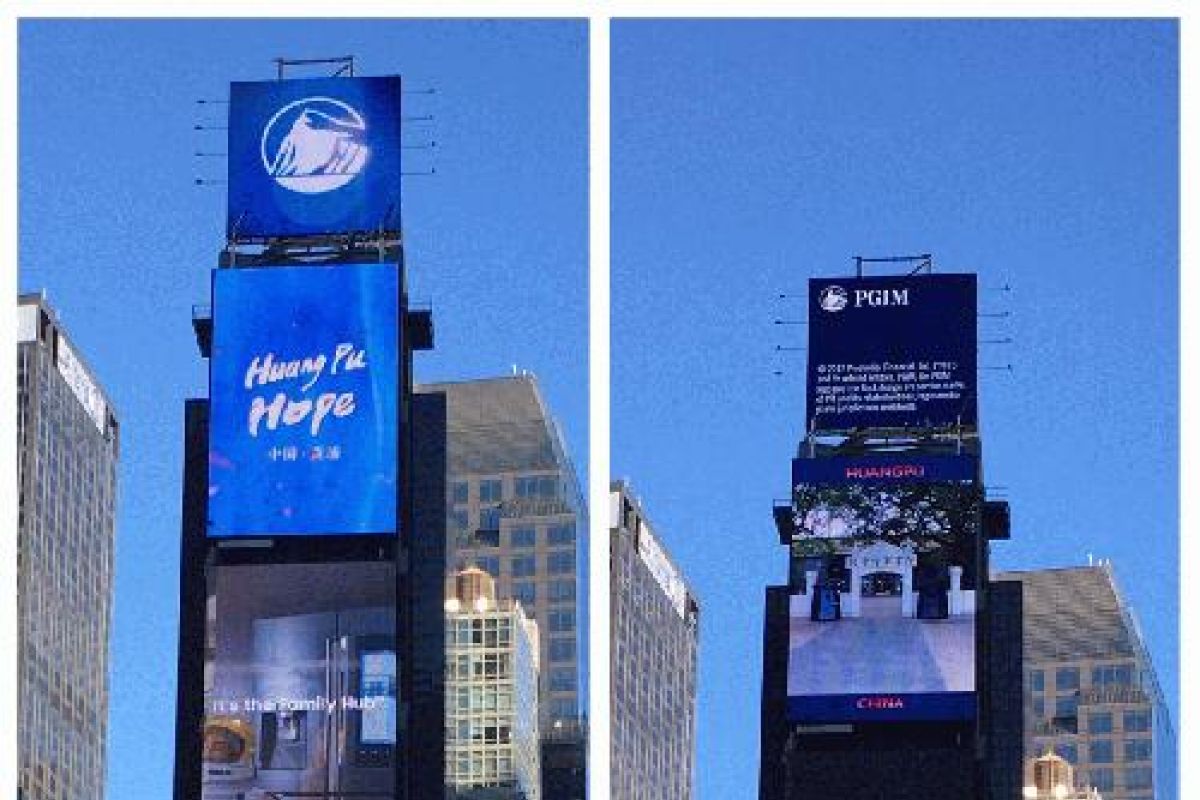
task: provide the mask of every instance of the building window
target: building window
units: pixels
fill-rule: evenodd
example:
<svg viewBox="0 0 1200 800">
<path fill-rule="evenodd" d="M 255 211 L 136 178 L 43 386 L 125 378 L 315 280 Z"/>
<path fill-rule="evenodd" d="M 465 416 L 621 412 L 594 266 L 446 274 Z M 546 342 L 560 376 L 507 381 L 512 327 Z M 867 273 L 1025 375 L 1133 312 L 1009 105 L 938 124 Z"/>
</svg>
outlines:
<svg viewBox="0 0 1200 800">
<path fill-rule="evenodd" d="M 1147 766 L 1139 766 L 1125 768 L 1124 775 L 1125 788 L 1135 790 L 1152 788 L 1152 768 Z"/>
<path fill-rule="evenodd" d="M 1060 668 L 1056 670 L 1056 689 L 1061 692 L 1063 691 L 1078 690 L 1079 686 L 1079 669 L 1074 667 Z"/>
<path fill-rule="evenodd" d="M 466 531 L 468 527 L 468 515 L 466 509 L 454 509 L 448 513 L 447 519 L 449 528 L 453 531 Z"/>
<path fill-rule="evenodd" d="M 570 719 L 576 717 L 576 706 L 574 701 L 568 698 L 557 698 L 551 701 L 550 708 L 552 718 L 563 719 Z"/>
<path fill-rule="evenodd" d="M 547 542 L 551 545 L 557 545 L 574 544 L 575 540 L 575 525 L 555 525 L 548 528 L 547 533 Z"/>
<path fill-rule="evenodd" d="M 1150 760 L 1152 752 L 1152 741 L 1149 739 L 1127 739 L 1124 745 L 1124 757 L 1126 761 L 1146 761 Z"/>
<path fill-rule="evenodd" d="M 479 484 L 479 498 L 481 503 L 499 503 L 502 499 L 502 482 L 498 479 L 491 479 L 489 480 L 481 480 Z"/>
<path fill-rule="evenodd" d="M 575 613 L 574 609 L 554 609 L 549 612 L 548 619 L 548 627 L 550 632 L 555 633 L 561 633 L 574 632 L 575 628 Z"/>
<path fill-rule="evenodd" d="M 1045 675 L 1044 670 L 1040 669 L 1030 671 L 1029 680 L 1031 690 L 1035 692 L 1041 692 L 1045 690 Z"/>
<path fill-rule="evenodd" d="M 536 601 L 536 584 L 533 582 L 515 582 L 512 586 L 512 596 L 524 606 L 532 606 Z"/>
<path fill-rule="evenodd" d="M 476 565 L 481 569 L 487 572 L 493 577 L 499 577 L 500 573 L 500 559 L 496 556 L 476 556 L 475 561 Z"/>
<path fill-rule="evenodd" d="M 575 682 L 575 675 L 572 669 L 554 669 L 550 671 L 549 686 L 550 691 L 575 691 L 576 687 Z"/>
<path fill-rule="evenodd" d="M 453 503 L 467 503 L 469 499 L 469 484 L 465 481 L 457 481 L 453 483 L 452 492 Z"/>
<path fill-rule="evenodd" d="M 576 644 L 574 638 L 554 638 L 550 640 L 549 649 L 549 662 L 556 663 L 569 662 L 575 660 Z"/>
<path fill-rule="evenodd" d="M 571 580 L 555 580 L 548 583 L 549 599 L 553 602 L 561 602 L 575 599 L 575 582 Z"/>
<path fill-rule="evenodd" d="M 1089 714 L 1088 729 L 1089 733 L 1111 733 L 1113 730 L 1113 721 L 1112 714 L 1108 712 L 1097 712 Z"/>
<path fill-rule="evenodd" d="M 1113 762 L 1113 741 L 1109 739 L 1092 740 L 1089 744 L 1089 761 L 1095 764 L 1109 764 Z"/>
<path fill-rule="evenodd" d="M 1105 665 L 1094 667 L 1092 671 L 1092 688 L 1100 688 L 1114 686 L 1132 686 L 1134 677 L 1132 664 L 1121 664 Z"/>
<path fill-rule="evenodd" d="M 1111 792 L 1114 787 L 1114 770 L 1111 768 L 1094 768 L 1089 771 L 1090 779 L 1090 785 L 1102 792 Z"/>
<path fill-rule="evenodd" d="M 1034 716 L 1039 719 L 1045 717 L 1045 699 L 1043 696 L 1039 696 L 1032 699 L 1032 708 Z"/>
<path fill-rule="evenodd" d="M 499 506 L 480 508 L 480 520 L 479 529 L 485 531 L 498 531 L 500 527 L 500 518 L 501 514 Z"/>
<path fill-rule="evenodd" d="M 523 498 L 535 498 L 552 499 L 557 497 L 557 478 L 553 476 L 524 476 L 517 478 L 515 487 L 517 496 Z"/>
<path fill-rule="evenodd" d="M 1128 710 L 1124 712 L 1123 719 L 1123 727 L 1126 732 L 1145 732 L 1150 730 L 1151 715 L 1149 710 L 1143 709 L 1139 710 Z"/>
<path fill-rule="evenodd" d="M 510 537 L 511 546 L 516 547 L 533 547 L 536 543 L 536 531 L 532 528 L 519 528 L 511 530 Z"/>
<path fill-rule="evenodd" d="M 1055 753 L 1073 765 L 1078 765 L 1078 753 L 1076 745 L 1072 743 L 1057 743 L 1053 748 Z"/>
<path fill-rule="evenodd" d="M 1078 698 L 1073 695 L 1056 697 L 1053 725 L 1059 732 L 1076 733 L 1078 729 Z"/>
<path fill-rule="evenodd" d="M 517 556 L 510 559 L 510 568 L 512 577 L 529 577 L 536 575 L 536 558 L 533 556 Z"/>
<path fill-rule="evenodd" d="M 547 573 L 552 575 L 567 574 L 574 572 L 574 555 L 573 551 L 557 551 L 547 554 L 546 561 Z"/>
</svg>

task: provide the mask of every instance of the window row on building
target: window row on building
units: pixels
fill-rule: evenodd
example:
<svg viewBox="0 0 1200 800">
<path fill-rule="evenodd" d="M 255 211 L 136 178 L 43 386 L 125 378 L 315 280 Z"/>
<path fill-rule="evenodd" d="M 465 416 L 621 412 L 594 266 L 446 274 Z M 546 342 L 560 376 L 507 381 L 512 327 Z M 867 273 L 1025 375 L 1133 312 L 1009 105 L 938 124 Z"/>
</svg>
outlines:
<svg viewBox="0 0 1200 800">
<path fill-rule="evenodd" d="M 503 478 L 486 478 L 475 481 L 475 500 L 481 503 L 495 503 L 510 498 L 535 499 L 556 499 L 560 497 L 560 480 L 557 474 L 516 476 L 511 480 L 506 494 Z M 471 502 L 471 481 L 460 480 L 452 482 L 451 491 L 451 499 L 454 504 L 465 504 Z"/>
</svg>

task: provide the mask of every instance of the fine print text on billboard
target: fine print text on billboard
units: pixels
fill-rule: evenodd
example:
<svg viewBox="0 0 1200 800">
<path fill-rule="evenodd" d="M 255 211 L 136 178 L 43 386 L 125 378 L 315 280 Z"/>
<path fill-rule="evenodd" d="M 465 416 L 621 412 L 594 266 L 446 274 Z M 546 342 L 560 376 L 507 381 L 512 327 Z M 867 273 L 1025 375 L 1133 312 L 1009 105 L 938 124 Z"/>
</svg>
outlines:
<svg viewBox="0 0 1200 800">
<path fill-rule="evenodd" d="M 399 317 L 398 268 L 389 264 L 220 269 L 214 275 L 214 337 L 210 369 L 209 536 L 380 534 L 396 532 L 397 517 Z"/>
<path fill-rule="evenodd" d="M 981 502 L 974 457 L 892 454 L 852 458 L 798 459 L 793 464 L 795 514 L 798 533 L 792 548 L 803 563 L 804 576 L 799 589 L 792 594 L 789 621 L 788 702 L 792 721 L 817 723 L 970 719 L 975 714 L 975 544 L 979 531 Z"/>
<path fill-rule="evenodd" d="M 401 81 L 400 77 L 281 80 L 232 84 L 228 128 L 228 235 L 238 240 L 285 236 L 398 231 L 400 218 L 401 146 Z"/>
<path fill-rule="evenodd" d="M 809 430 L 844 430 L 861 427 L 975 426 L 977 421 L 976 276 L 949 274 L 845 279 L 812 279 L 809 283 L 809 336 L 807 382 L 807 426 Z"/>
</svg>

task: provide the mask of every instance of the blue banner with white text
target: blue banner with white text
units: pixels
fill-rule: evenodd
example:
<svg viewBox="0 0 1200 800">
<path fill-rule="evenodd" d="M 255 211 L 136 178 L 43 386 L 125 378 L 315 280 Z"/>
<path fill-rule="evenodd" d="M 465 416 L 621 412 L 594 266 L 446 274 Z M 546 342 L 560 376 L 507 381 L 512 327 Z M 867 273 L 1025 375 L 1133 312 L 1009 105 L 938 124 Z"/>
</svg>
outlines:
<svg viewBox="0 0 1200 800">
<path fill-rule="evenodd" d="M 246 536 L 370 534 L 394 533 L 397 527 L 398 431 L 400 328 L 398 266 L 390 264 L 219 269 L 214 276 L 213 345 L 210 366 L 209 536 Z"/>
</svg>

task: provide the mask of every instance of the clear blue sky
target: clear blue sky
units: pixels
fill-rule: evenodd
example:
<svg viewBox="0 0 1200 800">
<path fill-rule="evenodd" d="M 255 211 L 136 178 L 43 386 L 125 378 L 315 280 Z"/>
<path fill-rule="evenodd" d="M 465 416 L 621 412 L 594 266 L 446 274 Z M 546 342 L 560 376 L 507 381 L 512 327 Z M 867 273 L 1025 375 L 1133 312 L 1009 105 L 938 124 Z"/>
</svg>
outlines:
<svg viewBox="0 0 1200 800">
<path fill-rule="evenodd" d="M 414 21 L 80 22 L 24 22 L 20 29 L 20 290 L 46 288 L 67 329 L 111 396 L 122 424 L 108 797 L 126 800 L 170 798 L 173 765 L 181 447 L 184 398 L 206 394 L 206 372 L 190 328 L 190 305 L 207 302 L 209 275 L 224 239 L 223 187 L 196 187 L 195 177 L 224 178 L 224 161 L 192 157 L 195 151 L 224 152 L 224 134 L 193 132 L 199 122 L 223 126 L 223 106 L 197 106 L 196 99 L 225 99 L 228 81 L 272 78 L 274 57 L 357 56 L 359 74 L 403 74 L 408 89 L 435 89 L 437 94 L 407 96 L 407 115 L 435 115 L 434 123 L 409 126 L 406 143 L 438 142 L 435 152 L 409 151 L 407 170 L 437 169 L 436 177 L 407 177 L 404 210 L 412 297 L 434 303 L 438 350 L 417 355 L 418 380 L 456 379 L 507 374 L 513 364 L 537 373 L 550 406 L 562 421 L 576 463 L 586 466 L 587 386 L 587 31 L 584 22 L 454 22 Z"/>
<path fill-rule="evenodd" d="M 804 424 L 803 352 L 774 353 L 774 345 L 803 346 L 804 327 L 772 326 L 772 318 L 804 319 L 804 301 L 778 301 L 779 293 L 803 295 L 809 276 L 847 275 L 852 256 L 932 252 L 940 271 L 978 271 L 982 289 L 1011 284 L 1011 293 L 981 291 L 982 311 L 1012 311 L 1007 324 L 984 320 L 981 339 L 1014 337 L 1013 346 L 981 346 L 981 365 L 1013 364 L 1013 372 L 982 372 L 980 408 L 987 484 L 1002 486 L 1012 505 L 1013 539 L 992 548 L 996 567 L 1019 568 L 1086 564 L 1088 552 L 1110 560 L 1141 621 L 1178 728 L 1178 162 L 1177 27 L 1169 22 L 943 21 L 625 22 L 613 26 L 612 454 L 615 473 L 631 478 L 663 538 L 694 585 L 702 602 L 698 775 L 700 800 L 740 800 L 756 796 L 763 586 L 785 580 L 786 554 L 772 529 L 770 501 L 787 496 L 789 463 Z"/>
</svg>

